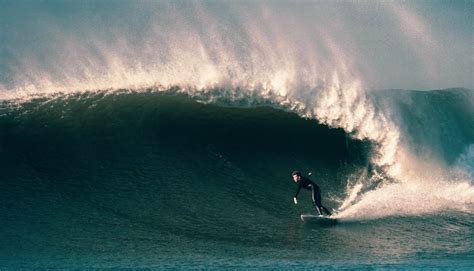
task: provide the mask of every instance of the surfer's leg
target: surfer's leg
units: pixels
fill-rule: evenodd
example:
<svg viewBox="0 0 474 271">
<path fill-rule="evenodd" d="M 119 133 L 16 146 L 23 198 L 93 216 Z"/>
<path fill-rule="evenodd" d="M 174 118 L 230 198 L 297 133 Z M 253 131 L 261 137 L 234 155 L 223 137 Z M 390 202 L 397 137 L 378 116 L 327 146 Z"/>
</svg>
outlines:
<svg viewBox="0 0 474 271">
<path fill-rule="evenodd" d="M 313 204 L 317 211 L 318 211 L 319 215 L 323 215 L 322 205 L 321 204 L 321 200 L 320 191 L 318 187 L 314 187 L 313 185 L 311 186 L 312 192 L 312 198 Z"/>
<path fill-rule="evenodd" d="M 326 207 L 322 206 L 321 206 L 324 211 L 327 215 L 331 216 L 332 214 Z"/>
</svg>

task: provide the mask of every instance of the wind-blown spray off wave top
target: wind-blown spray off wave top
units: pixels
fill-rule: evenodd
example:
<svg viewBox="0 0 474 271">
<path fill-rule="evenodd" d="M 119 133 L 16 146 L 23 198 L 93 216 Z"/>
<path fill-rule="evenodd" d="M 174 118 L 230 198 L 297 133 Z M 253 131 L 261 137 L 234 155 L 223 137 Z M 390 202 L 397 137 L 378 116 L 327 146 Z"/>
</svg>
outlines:
<svg viewBox="0 0 474 271">
<path fill-rule="evenodd" d="M 371 4 L 321 2 L 315 3 L 231 3 L 195 2 L 116 3 L 109 5 L 98 3 L 74 3 L 51 5 L 46 3 L 28 4 L 6 3 L 0 12 L 4 22 L 2 49 L 1 77 L 2 96 L 62 91 L 66 92 L 105 89 L 131 89 L 157 87 L 184 86 L 197 88 L 224 87 L 239 87 L 250 90 L 259 89 L 281 95 L 305 99 L 311 91 L 336 85 L 349 88 L 355 84 L 372 89 L 379 88 L 431 89 L 453 87 L 473 88 L 472 75 L 473 59 L 466 58 L 472 51 L 469 35 L 472 6 L 467 3 L 456 8 L 442 3 L 428 9 L 415 3 L 381 3 Z M 445 16 L 457 8 L 466 11 L 453 16 Z M 444 27 L 432 28 L 434 23 L 445 23 Z M 19 15 L 27 16 L 31 20 L 18 20 Z"/>
</svg>

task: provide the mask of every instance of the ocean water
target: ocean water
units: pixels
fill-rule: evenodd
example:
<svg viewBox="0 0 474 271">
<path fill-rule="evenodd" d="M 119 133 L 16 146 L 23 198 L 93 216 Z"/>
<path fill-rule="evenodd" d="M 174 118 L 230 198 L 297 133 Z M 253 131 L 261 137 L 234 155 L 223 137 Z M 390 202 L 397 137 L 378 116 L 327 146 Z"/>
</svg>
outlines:
<svg viewBox="0 0 474 271">
<path fill-rule="evenodd" d="M 162 93 L 153 92 L 131 93 L 127 92 L 84 94 L 33 99 L 19 104 L 13 101 L 2 101 L 0 121 L 2 188 L 0 194 L 2 209 L 0 265 L 11 268 L 32 267 L 84 268 L 145 267 L 171 268 L 250 267 L 298 268 L 327 267 L 449 267 L 472 268 L 473 247 L 472 185 L 460 182 L 447 183 L 442 192 L 436 191 L 436 183 L 410 183 L 400 189 L 400 182 L 392 180 L 386 184 L 370 185 L 344 210 L 338 210 L 344 200 L 353 192 L 347 184 L 362 179 L 370 183 L 368 170 L 375 147 L 371 141 L 353 139 L 342 129 L 331 128 L 268 104 L 234 107 L 203 103 L 185 94 L 172 90 Z M 301 192 L 299 205 L 293 205 L 292 199 L 295 189 L 290 173 L 295 169 L 313 173 L 313 179 L 322 187 L 323 203 L 341 217 L 338 225 L 327 225 L 300 221 L 299 214 L 313 212 L 310 193 Z M 441 94 L 457 103 L 457 110 L 473 92 L 457 90 L 427 93 L 405 92 L 414 99 L 434 99 Z M 471 125 L 457 139 L 459 144 L 472 142 L 473 132 Z M 445 112 L 450 106 L 442 108 L 429 102 L 443 117 L 464 112 Z M 458 124 L 454 119 L 442 127 L 455 129 Z M 374 199 L 370 195 L 378 193 L 383 197 Z M 448 153 L 455 148 L 446 145 Z"/>
<path fill-rule="evenodd" d="M 312 2 L 118 1 L 88 1 L 67 2 L 49 1 L 0 1 L 0 237 L 0 269 L 90 269 L 111 268 L 188 269 L 412 269 L 474 269 L 474 96 L 472 74 L 472 2 Z M 296 205 L 292 202 L 296 187 L 289 174 L 296 169 L 306 174 L 321 187 L 323 205 L 333 211 L 336 223 L 302 222 L 299 215 L 314 212 L 309 191 L 301 191 Z"/>
</svg>

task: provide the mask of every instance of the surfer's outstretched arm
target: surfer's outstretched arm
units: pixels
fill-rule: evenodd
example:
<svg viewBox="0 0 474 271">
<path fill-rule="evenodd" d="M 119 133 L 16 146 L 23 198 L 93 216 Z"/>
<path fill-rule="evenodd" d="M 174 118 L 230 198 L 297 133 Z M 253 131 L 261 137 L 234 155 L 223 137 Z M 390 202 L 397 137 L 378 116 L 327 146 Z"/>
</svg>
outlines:
<svg viewBox="0 0 474 271">
<path fill-rule="evenodd" d="M 300 191 L 302 186 L 301 183 L 299 183 L 295 194 L 293 199 L 295 204 L 297 204 L 297 197 Z"/>
<path fill-rule="evenodd" d="M 294 196 L 294 198 L 298 198 L 297 197 L 301 189 L 301 185 L 298 185 L 296 192 Z"/>
</svg>

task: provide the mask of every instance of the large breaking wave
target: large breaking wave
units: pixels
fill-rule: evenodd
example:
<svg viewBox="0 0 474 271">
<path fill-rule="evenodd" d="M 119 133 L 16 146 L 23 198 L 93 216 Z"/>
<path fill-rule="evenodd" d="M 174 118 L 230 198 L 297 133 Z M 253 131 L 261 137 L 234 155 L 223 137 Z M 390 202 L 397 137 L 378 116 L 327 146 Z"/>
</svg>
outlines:
<svg viewBox="0 0 474 271">
<path fill-rule="evenodd" d="M 339 188 L 323 187 L 341 219 L 375 218 L 392 215 L 414 215 L 437 212 L 447 208 L 471 212 L 474 195 L 472 184 L 473 100 L 472 90 L 458 89 L 432 92 L 366 91 L 376 85 L 395 85 L 395 78 L 403 78 L 409 82 L 435 82 L 446 61 L 433 62 L 436 55 L 448 54 L 448 47 L 434 42 L 440 33 L 432 33 L 410 7 L 390 3 L 382 4 L 376 12 L 362 5 L 348 7 L 324 2 L 324 7 L 308 4 L 295 8 L 288 5 L 206 4 L 161 3 L 157 6 L 134 7 L 130 12 L 141 19 L 124 27 L 116 18 L 104 22 L 88 13 L 88 9 L 78 5 L 79 14 L 67 19 L 51 16 L 47 9 L 37 17 L 40 24 L 13 21 L 28 30 L 22 36 L 6 32 L 11 39 L 5 45 L 5 60 L 0 84 L 2 129 L 2 164 L 11 166 L 9 180 L 28 179 L 46 172 L 47 180 L 56 180 L 64 168 L 63 161 L 73 154 L 78 156 L 69 170 L 83 176 L 91 155 L 99 165 L 89 181 L 106 176 L 102 168 L 116 167 L 114 159 L 100 160 L 110 150 L 120 150 L 113 157 L 123 157 L 123 152 L 134 154 L 134 143 L 141 147 L 135 160 L 148 166 L 134 173 L 126 171 L 126 162 L 117 163 L 131 179 L 142 171 L 147 176 L 163 174 L 161 180 L 181 178 L 176 172 L 189 172 L 187 178 L 200 182 L 211 179 L 209 173 L 217 174 L 221 181 L 234 180 L 228 185 L 238 192 L 219 190 L 219 185 L 208 186 L 198 194 L 241 193 L 246 199 L 260 189 L 276 193 L 256 196 L 260 204 L 272 203 L 265 210 L 274 214 L 274 206 L 282 206 L 285 188 L 267 187 L 262 180 L 250 194 L 238 180 L 243 176 L 258 176 L 255 170 L 247 171 L 244 161 L 235 166 L 230 159 L 244 160 L 255 155 L 254 148 L 263 155 L 248 162 L 250 168 L 270 158 L 266 152 L 285 149 L 279 160 L 266 165 L 270 168 L 300 167 L 321 172 L 339 180 L 335 182 Z M 401 45 L 381 53 L 384 63 L 396 63 L 401 57 L 413 69 L 399 68 L 372 60 L 364 46 L 368 37 L 353 35 L 352 23 L 361 23 L 351 18 L 370 13 L 369 19 L 379 21 L 381 15 L 392 18 L 370 32 L 369 36 L 388 40 Z M 344 131 L 339 141 L 328 136 L 315 136 L 315 142 L 331 142 L 321 156 L 310 140 L 305 141 L 308 152 L 291 146 L 297 143 L 280 137 L 287 129 L 293 132 L 312 135 L 311 128 L 298 126 L 300 119 L 286 121 L 284 112 L 259 109 L 262 105 L 297 114 L 302 118 L 314 119 L 328 131 L 335 127 Z M 159 93 L 180 93 L 207 105 L 201 118 L 209 118 L 203 124 L 204 134 L 185 118 L 173 119 L 174 102 L 161 102 Z M 223 142 L 211 132 L 246 113 L 252 116 L 241 123 L 248 132 L 243 134 L 229 128 L 221 136 L 240 135 L 241 143 L 231 140 Z M 154 119 L 166 139 L 153 144 L 153 136 L 142 143 L 136 132 L 146 132 L 155 124 Z M 255 146 L 252 129 L 266 126 L 270 122 L 275 133 L 269 133 Z M 225 149 L 239 147 L 243 152 L 230 152 L 231 159 L 213 149 L 215 140 Z M 192 119 L 197 105 L 189 101 L 183 112 Z M 276 120 L 265 120 L 248 127 L 261 114 L 276 115 Z M 233 169 L 214 172 L 208 165 L 219 162 Z M 213 156 L 214 151 L 216 156 L 205 161 L 204 172 L 190 162 Z M 36 168 L 43 154 L 54 160 Z M 216 109 L 215 105 L 250 109 L 241 112 L 236 109 Z M 342 24 L 327 27 L 328 16 Z M 166 155 L 154 157 L 155 148 L 166 150 Z M 156 158 L 159 170 L 146 163 Z M 206 143 L 201 146 L 193 138 L 194 133 Z M 465 50 L 462 40 L 456 46 L 462 54 Z M 36 39 L 34 49 L 28 46 L 31 37 Z M 181 202 L 192 199 L 192 192 L 188 192 Z M 422 32 L 405 31 L 414 25 Z M 324 166 L 324 157 L 330 160 L 330 166 Z M 119 8 L 108 13 L 121 15 Z M 186 149 L 191 151 L 192 160 L 188 160 Z M 206 209 L 205 200 L 196 206 Z M 319 160 L 312 166 L 305 161 Z M 350 150 L 354 157 L 342 152 Z M 284 178 L 281 171 L 276 178 Z"/>
<path fill-rule="evenodd" d="M 114 211 L 131 215 L 141 209 L 148 220 L 167 211 L 175 214 L 217 217 L 223 210 L 212 208 L 234 201 L 234 208 L 241 208 L 240 212 L 252 212 L 247 208 L 262 210 L 274 215 L 292 217 L 289 199 L 294 191 L 287 174 L 294 168 L 313 171 L 324 192 L 325 200 L 341 219 L 365 219 L 396 215 L 421 215 L 445 210 L 472 211 L 473 196 L 472 179 L 472 146 L 473 134 L 471 114 L 472 91 L 459 89 L 431 92 L 395 91 L 379 92 L 377 97 L 358 97 L 356 101 L 366 103 L 360 121 L 348 108 L 357 108 L 357 102 L 345 107 L 335 98 L 333 106 L 318 106 L 312 111 L 304 104 L 252 97 L 221 96 L 229 91 L 216 89 L 190 96 L 177 88 L 162 92 L 150 91 L 139 92 L 121 91 L 38 97 L 26 101 L 10 100 L 2 102 L 1 126 L 2 172 L 8 186 L 5 198 L 17 199 L 19 193 L 31 198 L 30 193 L 52 187 L 72 196 L 68 200 L 75 201 L 73 194 L 89 195 L 85 202 L 97 208 L 117 209 L 117 200 L 122 199 L 125 205 Z M 329 97 L 315 100 L 327 105 Z M 440 134 L 447 133 L 451 138 L 447 142 Z M 227 219 L 235 216 L 235 209 Z M 144 198 L 150 206 L 144 207 Z M 408 105 L 417 104 L 416 110 Z"/>
</svg>

